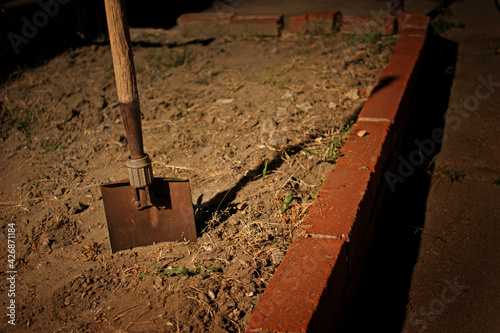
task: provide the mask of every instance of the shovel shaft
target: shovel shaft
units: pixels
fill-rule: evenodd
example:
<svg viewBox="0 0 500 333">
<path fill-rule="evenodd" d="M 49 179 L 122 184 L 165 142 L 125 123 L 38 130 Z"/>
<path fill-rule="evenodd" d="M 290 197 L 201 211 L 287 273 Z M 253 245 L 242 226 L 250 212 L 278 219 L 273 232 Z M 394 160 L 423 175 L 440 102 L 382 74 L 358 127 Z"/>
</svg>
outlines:
<svg viewBox="0 0 500 333">
<path fill-rule="evenodd" d="M 140 158 L 144 156 L 142 130 L 141 126 L 140 109 L 140 104 L 138 100 L 132 102 L 126 103 L 120 103 L 121 114 L 125 129 L 128 142 L 129 148 L 131 154 L 130 158 L 135 160 Z"/>
<path fill-rule="evenodd" d="M 131 155 L 131 159 L 138 159 L 144 156 L 142 130 L 141 126 L 140 107 L 133 56 L 128 25 L 125 8 L 124 0 L 105 0 L 105 6 L 112 56 L 119 103 Z"/>
<path fill-rule="evenodd" d="M 119 102 L 123 103 L 132 102 L 139 99 L 136 80 L 135 70 L 128 26 L 125 9 L 124 0 L 105 0 L 105 5 L 108 28 L 111 48 L 117 88 L 118 98 Z"/>
</svg>

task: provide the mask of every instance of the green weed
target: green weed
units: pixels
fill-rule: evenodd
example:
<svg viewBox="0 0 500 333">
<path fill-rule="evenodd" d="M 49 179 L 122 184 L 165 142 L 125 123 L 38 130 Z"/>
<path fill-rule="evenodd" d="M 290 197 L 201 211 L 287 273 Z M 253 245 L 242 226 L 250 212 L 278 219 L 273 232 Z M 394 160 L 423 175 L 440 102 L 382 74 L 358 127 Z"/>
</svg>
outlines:
<svg viewBox="0 0 500 333">
<path fill-rule="evenodd" d="M 20 131 L 27 137 L 31 137 L 32 133 L 31 134 L 32 116 L 32 110 L 31 110 L 24 114 L 24 116 L 14 122 L 15 128 Z"/>
<path fill-rule="evenodd" d="M 493 180 L 493 184 L 498 185 L 496 186 L 500 186 L 500 177 L 497 178 Z"/>
<path fill-rule="evenodd" d="M 31 143 L 33 134 L 32 129 L 33 120 L 32 117 L 33 112 L 34 111 L 30 110 L 27 112 L 22 116 L 16 120 L 14 120 L 10 119 L 11 124 L 19 131 L 23 134 L 24 134 L 28 141 L 27 147 L 31 150 Z"/>
<path fill-rule="evenodd" d="M 149 67 L 157 69 L 179 67 L 185 65 L 189 65 L 195 58 L 192 52 L 187 48 L 185 48 L 179 51 L 177 50 L 171 50 L 165 53 L 159 53 L 149 59 L 147 63 Z"/>
<path fill-rule="evenodd" d="M 276 78 L 276 75 L 273 67 L 269 66 L 266 70 L 267 71 L 263 72 L 250 76 L 250 80 L 255 81 L 262 83 L 268 83 L 275 82 Z"/>
<path fill-rule="evenodd" d="M 154 262 L 152 265 L 153 270 L 156 275 L 162 273 L 168 276 L 174 276 L 179 275 L 190 276 L 201 275 L 206 278 L 208 272 L 219 272 L 218 268 L 212 266 L 206 267 L 202 267 L 199 265 L 195 264 L 195 270 L 190 270 L 184 267 L 178 267 L 178 266 L 170 268 L 163 269 L 163 270 L 159 268 L 158 263 Z"/>
<path fill-rule="evenodd" d="M 440 35 L 449 30 L 455 28 L 464 28 L 465 26 L 462 21 L 457 24 L 447 20 L 443 17 L 438 17 L 436 20 L 431 23 L 432 28 L 434 33 L 438 35 Z"/>
<path fill-rule="evenodd" d="M 333 162 L 337 162 L 335 161 L 339 158 L 338 157 L 342 156 L 342 153 L 339 151 L 342 145 L 341 143 L 341 139 L 339 138 L 335 138 L 329 145 L 328 156 Z"/>
<path fill-rule="evenodd" d="M 459 170 L 452 167 L 450 168 L 442 168 L 438 170 L 443 173 L 445 176 L 449 178 L 451 182 L 456 181 L 465 176 L 463 172 Z"/>
<path fill-rule="evenodd" d="M 409 226 L 410 229 L 414 229 L 414 234 L 416 235 L 418 232 L 422 233 L 424 232 L 424 228 L 420 227 Z"/>
<path fill-rule="evenodd" d="M 323 155 L 323 153 L 317 152 L 315 152 L 311 150 L 304 147 L 301 147 L 301 150 L 312 155 Z"/>
<path fill-rule="evenodd" d="M 436 158 L 437 155 L 432 158 L 432 159 L 429 163 L 426 170 L 426 173 L 433 177 L 438 178 L 444 178 L 452 182 L 457 181 L 461 178 L 465 178 L 465 173 L 453 167 L 437 167 L 437 168 L 433 170 L 433 166 L 435 162 Z"/>
<path fill-rule="evenodd" d="M 290 202 L 292 201 L 293 197 L 292 195 L 288 195 L 285 199 L 284 203 L 281 205 L 279 209 L 282 214 L 283 214 L 288 210 Z"/>
<path fill-rule="evenodd" d="M 382 40 L 383 35 L 381 34 L 375 26 L 371 26 L 369 31 L 367 31 L 363 33 L 355 34 L 350 37 L 350 42 L 351 46 L 356 46 L 360 44 L 374 44 Z"/>
<path fill-rule="evenodd" d="M 267 173 L 268 161 L 269 160 L 266 160 L 265 163 L 264 168 L 262 173 L 262 177 L 264 181 Z"/>
<path fill-rule="evenodd" d="M 197 78 L 194 83 L 208 85 L 213 79 L 216 76 L 220 73 L 220 71 L 216 71 L 210 70 L 205 74 L 197 77 Z"/>
<path fill-rule="evenodd" d="M 349 46 L 357 48 L 360 45 L 364 45 L 367 51 L 367 53 L 376 63 L 383 64 L 387 64 L 391 55 L 393 49 L 398 39 L 398 36 L 383 36 L 373 25 L 369 31 L 362 34 L 352 35 L 350 38 Z"/>
<path fill-rule="evenodd" d="M 439 35 L 453 28 L 464 28 L 465 26 L 461 20 L 458 24 L 449 21 L 444 17 L 448 16 L 452 16 L 452 12 L 446 5 L 444 0 L 432 0 L 438 4 L 435 10 L 437 14 L 437 18 L 431 22 L 432 29 L 435 34 Z"/>
<path fill-rule="evenodd" d="M 67 148 L 63 145 L 61 145 L 53 144 L 48 146 L 42 147 L 43 151 L 41 154 L 45 154 L 51 152 L 52 152 L 60 148 Z"/>
<path fill-rule="evenodd" d="M 278 76 L 279 72 L 277 74 L 273 66 L 269 66 L 264 72 L 262 72 L 252 75 L 248 77 L 249 80 L 265 84 L 269 83 L 274 85 L 279 89 L 283 89 L 285 88 L 284 81 L 279 79 Z"/>
<path fill-rule="evenodd" d="M 465 177 L 465 174 L 461 171 L 453 167 L 440 167 L 433 171 L 435 172 L 429 172 L 430 168 L 430 164 L 427 170 L 429 174 L 434 177 L 440 179 L 440 178 L 445 179 L 451 182 L 454 182 L 460 180 L 460 179 Z M 431 165 L 434 160 L 434 158 L 431 162 Z"/>
<path fill-rule="evenodd" d="M 341 149 L 348 137 L 351 131 L 352 127 L 354 123 L 352 120 L 349 124 L 347 124 L 338 130 L 334 135 L 332 140 L 328 145 L 328 149 L 326 153 L 318 152 L 312 150 L 301 146 L 301 150 L 312 155 L 326 155 L 326 159 L 332 162 L 336 162 L 339 157 L 342 156 Z"/>
<path fill-rule="evenodd" d="M 500 44 L 499 42 L 493 43 L 493 41 L 490 45 L 490 49 L 493 54 L 500 54 Z"/>
<path fill-rule="evenodd" d="M 323 26 L 319 25 L 309 25 L 308 28 L 308 30 L 310 37 L 315 37 L 319 36 L 320 37 L 324 40 L 328 32 L 326 31 L 325 30 Z"/>
</svg>

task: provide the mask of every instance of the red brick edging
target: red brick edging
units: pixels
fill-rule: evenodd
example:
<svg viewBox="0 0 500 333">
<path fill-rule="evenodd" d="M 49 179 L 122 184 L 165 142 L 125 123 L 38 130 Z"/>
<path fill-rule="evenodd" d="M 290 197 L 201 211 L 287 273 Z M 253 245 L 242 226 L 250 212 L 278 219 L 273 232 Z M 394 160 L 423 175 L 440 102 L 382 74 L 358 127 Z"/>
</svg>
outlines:
<svg viewBox="0 0 500 333">
<path fill-rule="evenodd" d="M 196 33 L 204 33 L 206 29 L 217 31 L 217 34 L 240 34 L 244 33 L 253 35 L 268 36 L 279 36 L 283 27 L 283 14 L 247 14 L 223 11 L 225 12 L 186 13 L 180 16 L 177 20 L 179 26 L 189 27 L 191 24 L 191 28 Z M 197 28 L 196 30 L 196 24 L 203 24 Z"/>
<path fill-rule="evenodd" d="M 363 267 L 377 227 L 376 223 L 387 187 L 383 179 L 383 172 L 400 151 L 401 139 L 407 126 L 410 98 L 414 92 L 415 83 L 424 54 L 424 47 L 428 31 L 429 17 L 422 15 L 402 12 L 398 17 L 398 24 L 402 29 L 400 38 L 387 65 L 382 72 L 376 86 L 364 106 L 342 150 L 343 156 L 339 158 L 336 168 L 328 175 L 302 226 L 304 233 L 294 240 L 284 259 L 276 271 L 252 316 L 246 332 L 322 332 L 330 330 L 342 319 L 346 305 L 352 298 L 363 273 Z M 366 131 L 367 135 L 359 136 L 359 131 Z"/>
</svg>

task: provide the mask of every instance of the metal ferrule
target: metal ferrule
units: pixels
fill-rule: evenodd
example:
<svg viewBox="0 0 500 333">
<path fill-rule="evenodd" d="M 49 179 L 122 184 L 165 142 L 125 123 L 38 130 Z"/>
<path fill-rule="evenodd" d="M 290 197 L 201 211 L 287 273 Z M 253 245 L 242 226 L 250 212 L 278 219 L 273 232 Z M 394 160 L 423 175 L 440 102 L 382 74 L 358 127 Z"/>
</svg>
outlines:
<svg viewBox="0 0 500 333">
<path fill-rule="evenodd" d="M 148 155 L 146 153 L 144 156 L 138 159 L 134 159 L 128 158 L 126 163 L 129 177 L 130 185 L 137 188 L 143 188 L 149 186 L 153 181 L 153 174 L 151 161 Z"/>
</svg>

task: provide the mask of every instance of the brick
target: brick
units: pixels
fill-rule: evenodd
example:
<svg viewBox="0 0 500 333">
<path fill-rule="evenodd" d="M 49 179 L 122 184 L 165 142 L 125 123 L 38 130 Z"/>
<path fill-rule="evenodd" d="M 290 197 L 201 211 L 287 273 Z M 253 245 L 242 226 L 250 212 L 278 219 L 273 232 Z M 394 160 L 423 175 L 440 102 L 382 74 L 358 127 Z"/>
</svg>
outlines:
<svg viewBox="0 0 500 333">
<path fill-rule="evenodd" d="M 283 14 L 237 14 L 230 18 L 231 29 L 231 33 L 247 33 L 265 36 L 278 36 L 280 33 L 283 26 Z"/>
<path fill-rule="evenodd" d="M 343 156 L 339 158 L 336 165 L 336 169 L 343 169 L 368 170 L 373 173 L 378 177 L 384 165 L 388 155 L 391 125 L 389 121 L 364 121 L 359 119 L 354 125 L 349 136 L 342 149 Z M 366 131 L 365 135 L 361 137 L 357 134 L 362 131 Z"/>
<path fill-rule="evenodd" d="M 406 12 L 399 12 L 397 15 L 398 30 L 400 33 L 408 28 L 412 28 L 423 29 L 427 30 L 430 23 L 430 18 L 427 16 L 419 14 Z"/>
<path fill-rule="evenodd" d="M 307 31 L 307 14 L 303 14 L 305 15 L 296 16 L 289 19 L 289 31 L 293 33 L 306 33 Z"/>
<path fill-rule="evenodd" d="M 402 31 L 400 35 L 401 35 L 401 37 L 405 36 L 414 37 L 427 37 L 428 31 L 428 30 L 429 29 L 408 27 Z"/>
<path fill-rule="evenodd" d="M 384 35 L 393 35 L 396 31 L 396 22 L 395 18 L 391 16 L 385 17 L 380 17 L 376 18 L 372 16 L 350 15 L 342 15 L 342 23 L 341 32 L 348 34 L 361 34 L 373 32 L 378 32 Z"/>
<path fill-rule="evenodd" d="M 419 58 L 422 51 L 424 47 L 426 40 L 426 34 L 422 33 L 424 31 L 420 30 L 418 33 L 411 33 L 416 29 L 409 28 L 402 32 L 400 39 L 396 45 L 394 49 L 392 54 L 395 55 L 412 57 L 415 56 Z"/>
<path fill-rule="evenodd" d="M 401 11 L 396 14 L 396 18 L 398 30 L 398 33 L 400 33 L 404 30 L 406 25 L 406 21 L 410 14 L 410 13 L 403 11 Z"/>
<path fill-rule="evenodd" d="M 331 328 L 332 318 L 340 307 L 340 302 L 343 292 L 348 281 L 348 268 L 345 241 L 333 239 L 319 239 L 299 236 L 293 242 L 289 249 L 287 254 L 275 273 L 252 315 L 247 332 L 261 332 L 265 330 L 276 332 L 324 332 Z"/>
<path fill-rule="evenodd" d="M 189 13 L 181 15 L 177 20 L 181 33 L 187 37 L 206 37 L 204 38 L 214 37 L 227 34 L 229 33 L 229 26 L 230 18 L 236 14 L 232 12 L 210 12 L 208 13 Z"/>
<path fill-rule="evenodd" d="M 430 21 L 430 17 L 429 17 L 425 15 L 415 13 L 411 13 L 406 17 L 405 24 L 405 29 L 410 28 L 420 28 L 427 29 L 429 25 Z"/>
<path fill-rule="evenodd" d="M 388 77 L 384 80 L 379 80 L 372 93 L 366 102 L 357 118 L 387 120 L 393 124 L 397 119 L 398 111 L 408 106 L 409 99 L 406 90 L 406 86 L 391 84 L 391 78 Z"/>
<path fill-rule="evenodd" d="M 368 170 L 346 169 L 336 169 L 328 175 L 323 184 L 314 203 L 311 207 L 305 219 L 300 227 L 309 234 L 319 236 L 335 237 L 339 239 L 349 239 L 357 233 L 363 233 L 363 228 L 369 218 L 377 185 L 372 178 L 372 173 Z"/>
<path fill-rule="evenodd" d="M 340 22 L 341 15 L 339 10 L 321 10 L 315 12 L 298 16 L 293 17 L 289 19 L 289 31 L 295 33 L 299 33 L 316 32 L 321 31 L 327 33 L 331 33 L 333 30 L 336 24 Z"/>
<path fill-rule="evenodd" d="M 403 11 L 399 11 L 396 15 L 396 20 L 398 27 L 398 32 L 402 31 L 404 28 L 406 22 L 407 12 Z"/>
<path fill-rule="evenodd" d="M 415 67 L 417 64 L 419 57 L 419 53 L 409 55 L 393 54 L 390 58 L 388 63 L 382 71 L 379 77 L 377 85 L 385 82 L 390 82 L 391 85 L 410 86 L 413 77 L 415 73 Z"/>
<path fill-rule="evenodd" d="M 309 32 L 313 32 L 322 31 L 326 33 L 331 33 L 338 22 L 336 21 L 340 21 L 340 11 L 336 10 L 322 10 L 311 13 L 307 15 L 308 24 L 308 28 Z"/>
<path fill-rule="evenodd" d="M 195 22 L 211 21 L 216 22 L 229 22 L 230 20 L 235 14 L 234 12 L 208 12 L 206 13 L 190 13 L 182 14 L 177 20 L 177 24 L 181 25 L 182 24 L 190 23 Z"/>
</svg>

